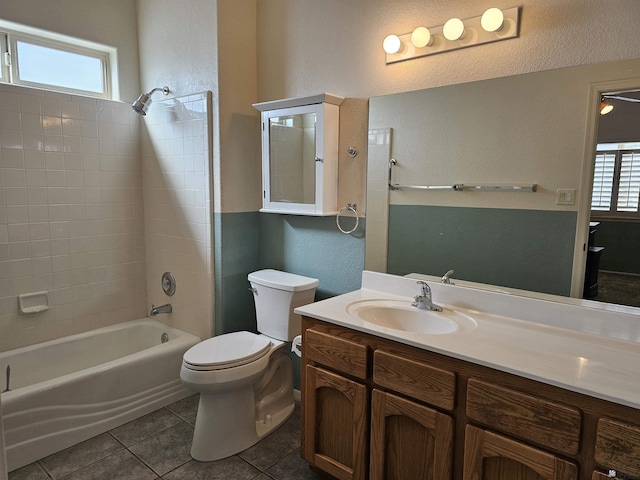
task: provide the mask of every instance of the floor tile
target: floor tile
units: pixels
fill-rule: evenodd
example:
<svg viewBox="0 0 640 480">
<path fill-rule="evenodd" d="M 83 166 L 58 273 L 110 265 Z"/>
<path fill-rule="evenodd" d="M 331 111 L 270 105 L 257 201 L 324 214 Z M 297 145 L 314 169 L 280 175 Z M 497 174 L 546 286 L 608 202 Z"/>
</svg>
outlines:
<svg viewBox="0 0 640 480">
<path fill-rule="evenodd" d="M 92 438 L 86 441 L 49 456 L 41 460 L 40 463 L 46 470 L 52 478 L 57 479 L 69 473 L 74 471 L 123 449 L 123 446 L 107 433 Z"/>
<path fill-rule="evenodd" d="M 301 429 L 301 422 L 300 407 L 299 402 L 296 402 L 296 407 L 293 413 L 289 419 L 283 424 L 284 427 L 289 429 L 300 435 Z"/>
<path fill-rule="evenodd" d="M 255 468 L 236 456 L 232 456 L 224 459 L 211 462 L 200 462 L 193 460 L 171 472 L 163 476 L 163 480 L 254 480 L 261 472 Z"/>
<path fill-rule="evenodd" d="M 130 446 L 143 440 L 181 422 L 180 418 L 168 410 L 163 408 L 146 415 L 114 429 L 109 432 L 112 435 L 119 441 L 126 446 Z"/>
<path fill-rule="evenodd" d="M 193 426 L 184 422 L 180 423 L 161 432 L 134 445 L 129 448 L 135 455 L 143 461 L 159 475 L 163 475 L 190 460 L 190 450 L 193 434 Z"/>
<path fill-rule="evenodd" d="M 169 410 L 177 415 L 184 420 L 187 420 L 196 416 L 197 411 L 199 402 L 199 394 L 194 394 L 170 405 L 166 407 Z"/>
<path fill-rule="evenodd" d="M 40 466 L 38 463 L 33 463 L 28 465 L 9 473 L 8 478 L 10 480 L 50 480 L 50 478 Z"/>
<path fill-rule="evenodd" d="M 142 462 L 127 450 L 123 450 L 84 467 L 62 478 L 61 480 L 149 480 L 158 479 L 157 475 Z"/>
<path fill-rule="evenodd" d="M 323 478 L 311 470 L 308 465 L 300 456 L 300 451 L 296 450 L 265 471 L 273 480 L 320 480 Z"/>
<path fill-rule="evenodd" d="M 237 455 L 257 468 L 263 471 L 290 453 L 299 448 L 300 439 L 298 434 L 286 428 L 279 428 L 264 438 L 255 445 L 239 453 Z"/>
</svg>

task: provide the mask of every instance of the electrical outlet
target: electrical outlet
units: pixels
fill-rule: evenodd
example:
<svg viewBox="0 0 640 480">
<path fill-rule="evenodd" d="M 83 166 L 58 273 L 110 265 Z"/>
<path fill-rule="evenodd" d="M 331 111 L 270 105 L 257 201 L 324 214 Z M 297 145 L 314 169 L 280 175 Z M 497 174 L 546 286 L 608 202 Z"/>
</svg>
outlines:
<svg viewBox="0 0 640 480">
<path fill-rule="evenodd" d="M 576 189 L 556 189 L 556 205 L 575 205 L 575 195 Z"/>
</svg>

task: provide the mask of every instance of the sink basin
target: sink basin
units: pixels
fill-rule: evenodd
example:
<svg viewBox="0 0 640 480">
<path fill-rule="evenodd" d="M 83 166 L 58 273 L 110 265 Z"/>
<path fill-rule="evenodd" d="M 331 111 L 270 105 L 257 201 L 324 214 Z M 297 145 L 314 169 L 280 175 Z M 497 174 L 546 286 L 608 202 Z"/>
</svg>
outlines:
<svg viewBox="0 0 640 480">
<path fill-rule="evenodd" d="M 466 314 L 446 307 L 440 312 L 421 310 L 411 306 L 409 302 L 394 300 L 379 300 L 365 300 L 352 303 L 347 306 L 347 313 L 362 320 L 371 326 L 398 331 L 435 335 L 439 335 L 471 330 L 477 326 L 474 319 Z"/>
</svg>

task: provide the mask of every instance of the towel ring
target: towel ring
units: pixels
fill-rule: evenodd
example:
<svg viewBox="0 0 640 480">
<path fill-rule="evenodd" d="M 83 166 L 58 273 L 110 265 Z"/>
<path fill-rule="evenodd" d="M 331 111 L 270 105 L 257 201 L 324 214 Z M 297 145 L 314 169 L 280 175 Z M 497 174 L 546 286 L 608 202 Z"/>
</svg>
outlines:
<svg viewBox="0 0 640 480">
<path fill-rule="evenodd" d="M 353 233 L 358 227 L 359 220 L 356 209 L 356 203 L 350 203 L 343 207 L 339 210 L 336 216 L 336 223 L 338 228 L 342 233 L 347 234 Z M 352 229 L 348 230 L 343 229 L 340 224 L 340 214 L 349 212 L 352 212 L 355 216 L 356 222 L 355 220 L 355 225 Z"/>
</svg>

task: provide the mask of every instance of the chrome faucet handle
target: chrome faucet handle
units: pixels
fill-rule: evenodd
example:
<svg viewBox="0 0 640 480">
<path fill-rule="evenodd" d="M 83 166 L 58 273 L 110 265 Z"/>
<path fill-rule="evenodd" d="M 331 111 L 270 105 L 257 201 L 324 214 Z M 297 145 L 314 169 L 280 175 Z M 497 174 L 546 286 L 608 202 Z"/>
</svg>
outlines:
<svg viewBox="0 0 640 480">
<path fill-rule="evenodd" d="M 440 282 L 446 284 L 454 284 L 450 281 L 450 277 L 454 272 L 454 270 L 448 270 L 442 277 Z"/>
</svg>

